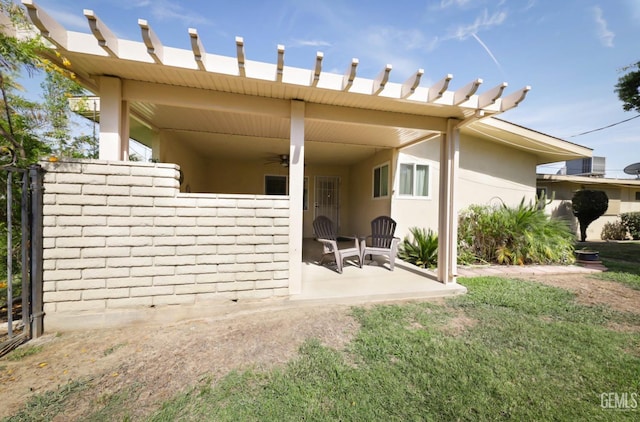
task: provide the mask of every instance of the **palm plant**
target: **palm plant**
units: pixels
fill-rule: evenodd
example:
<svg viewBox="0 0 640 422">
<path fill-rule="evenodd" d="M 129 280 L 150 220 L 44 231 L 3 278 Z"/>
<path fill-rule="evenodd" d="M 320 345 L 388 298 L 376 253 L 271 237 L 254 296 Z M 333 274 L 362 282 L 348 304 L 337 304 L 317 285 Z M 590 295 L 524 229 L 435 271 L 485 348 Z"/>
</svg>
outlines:
<svg viewBox="0 0 640 422">
<path fill-rule="evenodd" d="M 552 219 L 534 204 L 526 205 L 523 199 L 517 207 L 510 207 L 504 204 L 496 207 L 474 205 L 460 214 L 459 227 L 459 263 L 492 262 L 502 264 L 531 264 L 570 263 L 574 261 L 573 252 L 574 235 L 570 231 L 567 224 L 563 220 Z"/>
<path fill-rule="evenodd" d="M 431 268 L 435 267 L 437 263 L 438 241 L 437 235 L 430 229 L 427 230 L 423 228 L 413 227 L 409 229 L 411 235 L 405 237 L 403 241 L 399 246 L 398 255 L 403 260 L 423 268 Z"/>
</svg>

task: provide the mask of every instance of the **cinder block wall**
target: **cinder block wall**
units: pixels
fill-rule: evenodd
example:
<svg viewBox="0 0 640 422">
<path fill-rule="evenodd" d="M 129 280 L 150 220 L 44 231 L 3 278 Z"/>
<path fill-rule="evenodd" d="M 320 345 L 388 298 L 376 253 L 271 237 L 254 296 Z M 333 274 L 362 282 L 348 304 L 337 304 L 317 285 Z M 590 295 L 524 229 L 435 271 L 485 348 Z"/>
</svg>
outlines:
<svg viewBox="0 0 640 422">
<path fill-rule="evenodd" d="M 56 163 L 43 163 L 46 173 L 44 179 L 44 309 L 46 314 L 83 311 L 104 312 L 110 310 L 168 305 L 195 304 L 208 301 L 232 301 L 267 298 L 288 295 L 288 266 L 289 202 L 287 198 L 250 195 L 185 194 L 179 192 L 179 173 L 176 165 L 132 162 L 112 162 L 93 160 L 76 160 Z"/>
</svg>

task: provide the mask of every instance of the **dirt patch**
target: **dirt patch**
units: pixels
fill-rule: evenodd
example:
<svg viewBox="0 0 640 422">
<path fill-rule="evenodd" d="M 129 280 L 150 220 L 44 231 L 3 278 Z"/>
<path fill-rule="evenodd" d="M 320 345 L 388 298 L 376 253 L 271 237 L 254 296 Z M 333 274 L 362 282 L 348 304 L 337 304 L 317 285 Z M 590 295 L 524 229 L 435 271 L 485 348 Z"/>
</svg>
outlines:
<svg viewBox="0 0 640 422">
<path fill-rule="evenodd" d="M 320 307 L 301 307 L 259 312 L 222 319 L 204 319 L 185 321 L 162 326 L 141 325 L 87 332 L 52 333 L 30 342 L 23 347 L 43 346 L 43 351 L 13 362 L 4 357 L 0 361 L 0 394 L 3 404 L 0 408 L 0 418 L 17 412 L 31 396 L 59 388 L 73 380 L 89 380 L 91 387 L 79 394 L 68 407 L 63 419 L 73 420 L 110 395 L 125 391 L 136 392 L 135 416 L 146 415 L 156 409 L 159 403 L 195 384 L 206 375 L 215 381 L 232 370 L 252 367 L 265 369 L 288 362 L 306 339 L 317 338 L 325 345 L 341 350 L 352 338 L 359 327 L 346 306 L 324 306 Z"/>
<path fill-rule="evenodd" d="M 563 288 L 575 293 L 577 302 L 586 305 L 603 305 L 618 311 L 631 313 L 640 314 L 640 291 L 632 289 L 622 284 L 608 281 L 599 280 L 591 277 L 578 274 L 569 274 L 565 275 L 556 275 L 536 276 L 526 277 L 526 279 L 537 281 L 547 285 Z"/>
<path fill-rule="evenodd" d="M 441 329 L 445 334 L 453 336 L 460 336 L 464 332 L 470 328 L 474 327 L 478 322 L 477 320 L 469 317 L 463 314 L 460 314 L 450 319 Z"/>
</svg>

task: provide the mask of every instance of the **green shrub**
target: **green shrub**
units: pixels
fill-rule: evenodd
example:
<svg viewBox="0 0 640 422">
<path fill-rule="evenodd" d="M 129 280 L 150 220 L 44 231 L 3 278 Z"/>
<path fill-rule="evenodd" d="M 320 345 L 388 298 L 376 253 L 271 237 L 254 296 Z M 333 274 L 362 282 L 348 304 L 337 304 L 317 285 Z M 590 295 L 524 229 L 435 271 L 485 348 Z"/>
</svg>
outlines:
<svg viewBox="0 0 640 422">
<path fill-rule="evenodd" d="M 607 222 L 604 226 L 601 233 L 601 240 L 625 240 L 627 237 L 627 229 L 625 225 L 620 221 L 614 222 Z"/>
<path fill-rule="evenodd" d="M 625 213 L 621 214 L 621 219 L 622 223 L 626 228 L 634 240 L 640 240 L 640 212 L 631 212 L 629 213 Z"/>
<path fill-rule="evenodd" d="M 411 236 L 406 236 L 399 246 L 398 255 L 403 260 L 423 268 L 432 268 L 437 265 L 438 237 L 431 229 L 427 230 L 423 228 L 412 227 L 409 231 Z"/>
<path fill-rule="evenodd" d="M 459 263 L 467 263 L 476 262 L 506 264 L 542 264 L 561 263 L 566 264 L 574 262 L 573 248 L 575 237 L 564 220 L 552 219 L 534 204 L 525 205 L 523 200 L 517 207 L 510 207 L 504 204 L 497 207 L 474 205 L 459 214 L 458 249 Z"/>
</svg>

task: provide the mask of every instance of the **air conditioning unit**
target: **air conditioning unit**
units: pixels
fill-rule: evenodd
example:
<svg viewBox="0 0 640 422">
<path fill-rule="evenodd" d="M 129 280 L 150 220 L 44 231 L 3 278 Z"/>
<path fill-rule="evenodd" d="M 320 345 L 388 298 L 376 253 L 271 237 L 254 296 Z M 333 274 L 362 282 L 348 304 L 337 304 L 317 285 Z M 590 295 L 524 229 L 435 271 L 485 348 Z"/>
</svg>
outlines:
<svg viewBox="0 0 640 422">
<path fill-rule="evenodd" d="M 592 157 L 590 158 L 576 159 L 574 160 L 566 161 L 566 175 L 575 175 L 591 177 L 605 177 L 605 157 Z"/>
</svg>

